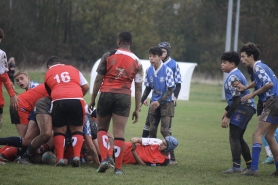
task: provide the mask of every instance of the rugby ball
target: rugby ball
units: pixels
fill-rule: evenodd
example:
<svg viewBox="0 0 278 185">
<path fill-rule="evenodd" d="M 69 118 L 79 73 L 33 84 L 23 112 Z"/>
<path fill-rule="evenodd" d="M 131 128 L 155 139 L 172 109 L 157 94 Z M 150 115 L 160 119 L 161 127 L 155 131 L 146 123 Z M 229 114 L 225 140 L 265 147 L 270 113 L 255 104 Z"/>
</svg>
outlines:
<svg viewBox="0 0 278 185">
<path fill-rule="evenodd" d="M 44 164 L 55 165 L 56 161 L 56 156 L 53 152 L 49 151 L 45 152 L 42 156 L 42 163 Z"/>
</svg>

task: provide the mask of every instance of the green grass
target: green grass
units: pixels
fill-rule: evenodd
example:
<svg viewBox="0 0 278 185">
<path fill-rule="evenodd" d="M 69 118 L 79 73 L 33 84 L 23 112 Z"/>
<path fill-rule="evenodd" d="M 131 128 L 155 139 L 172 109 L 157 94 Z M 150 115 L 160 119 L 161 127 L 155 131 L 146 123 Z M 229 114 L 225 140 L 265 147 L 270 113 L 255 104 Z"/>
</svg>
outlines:
<svg viewBox="0 0 278 185">
<path fill-rule="evenodd" d="M 135 165 L 124 165 L 125 176 L 114 176 L 112 169 L 103 174 L 97 174 L 95 168 L 90 165 L 83 165 L 79 168 L 66 167 L 64 168 L 39 165 L 25 166 L 12 163 L 8 163 L 5 165 L 0 165 L 0 184 L 60 184 L 65 184 L 69 185 L 76 184 L 134 184 L 158 184 L 156 185 L 165 184 L 217 184 L 221 185 L 236 184 L 242 184 L 246 185 L 250 184 L 277 184 L 277 178 L 267 176 L 276 169 L 273 165 L 259 165 L 260 174 L 259 177 L 247 177 L 236 174 L 229 175 L 220 173 L 232 166 L 228 135 L 228 129 L 224 129 L 220 127 L 223 110 L 227 103 L 221 100 L 222 87 L 218 85 L 213 85 L 191 84 L 190 97 L 190 101 L 178 101 L 178 105 L 175 110 L 175 116 L 173 120 L 173 134 L 179 141 L 179 145 L 175 151 L 178 165 L 163 167 L 146 167 Z M 133 125 L 131 119 L 127 123 L 125 138 L 128 140 L 132 137 L 137 136 L 141 136 L 142 130 L 146 117 L 147 107 L 143 107 L 140 115 L 139 122 Z M 4 122 L 0 137 L 8 136 L 17 134 L 14 125 L 10 125 L 8 107 L 9 101 L 5 89 L 6 105 L 4 111 Z M 257 119 L 255 115 L 249 125 L 245 137 L 247 142 L 251 147 L 251 139 L 257 123 Z M 41 82 L 43 81 L 43 73 L 30 73 L 31 79 Z M 260 163 L 266 158 L 265 150 L 263 149 L 261 155 Z M 86 95 L 85 99 L 88 103 L 91 95 Z M 89 80 L 89 75 L 84 75 Z M 161 133 L 157 136 L 162 138 Z"/>
</svg>

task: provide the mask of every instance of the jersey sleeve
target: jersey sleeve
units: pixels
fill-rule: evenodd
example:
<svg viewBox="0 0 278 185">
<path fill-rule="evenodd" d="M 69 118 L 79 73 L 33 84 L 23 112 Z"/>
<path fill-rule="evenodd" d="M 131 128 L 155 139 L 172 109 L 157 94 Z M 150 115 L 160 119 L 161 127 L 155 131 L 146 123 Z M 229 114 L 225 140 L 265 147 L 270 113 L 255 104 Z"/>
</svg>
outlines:
<svg viewBox="0 0 278 185">
<path fill-rule="evenodd" d="M 82 86 L 89 83 L 87 81 L 81 72 L 79 70 L 80 81 L 80 85 Z"/>
<path fill-rule="evenodd" d="M 177 84 L 178 83 L 182 83 L 182 77 L 180 72 L 180 68 L 177 62 L 176 63 L 176 70 L 174 76 L 175 74 L 175 83 Z"/>
<path fill-rule="evenodd" d="M 262 83 L 264 85 L 271 83 L 272 83 L 271 79 L 264 69 L 260 66 L 255 66 L 254 73 L 255 71 L 256 77 L 257 75 L 259 79 Z"/>
<path fill-rule="evenodd" d="M 15 96 L 15 91 L 14 91 L 12 82 L 11 82 L 7 73 L 2 74 L 0 75 L 1 81 L 2 81 L 4 85 L 7 90 L 8 93 L 10 97 Z"/>
<path fill-rule="evenodd" d="M 174 87 L 175 85 L 175 81 L 173 76 L 173 72 L 168 66 L 166 69 L 166 85 L 169 87 Z"/>
<path fill-rule="evenodd" d="M 97 73 L 101 75 L 105 75 L 106 73 L 106 60 L 108 57 L 110 53 L 108 52 L 106 53 L 102 56 L 102 57 L 97 69 Z"/>
<path fill-rule="evenodd" d="M 232 95 L 232 97 L 239 96 L 241 95 L 241 92 L 237 91 L 237 89 L 238 88 L 234 87 L 234 83 L 237 81 L 240 81 L 238 77 L 236 75 L 232 75 L 232 77 L 231 75 L 228 81 L 228 85 L 227 83 L 228 87 L 228 89 L 229 89 Z"/>
<path fill-rule="evenodd" d="M 146 146 L 147 145 L 158 145 L 162 143 L 162 140 L 161 140 L 157 138 L 142 138 L 142 145 Z"/>
<path fill-rule="evenodd" d="M 144 73 L 142 64 L 139 59 L 137 60 L 136 60 L 139 66 L 139 69 L 136 75 L 135 74 L 134 82 L 139 83 L 143 82 L 143 77 Z"/>
<path fill-rule="evenodd" d="M 151 68 L 147 68 L 146 70 L 145 77 L 144 84 L 146 87 L 150 87 L 151 89 L 148 75 L 148 70 Z"/>
</svg>

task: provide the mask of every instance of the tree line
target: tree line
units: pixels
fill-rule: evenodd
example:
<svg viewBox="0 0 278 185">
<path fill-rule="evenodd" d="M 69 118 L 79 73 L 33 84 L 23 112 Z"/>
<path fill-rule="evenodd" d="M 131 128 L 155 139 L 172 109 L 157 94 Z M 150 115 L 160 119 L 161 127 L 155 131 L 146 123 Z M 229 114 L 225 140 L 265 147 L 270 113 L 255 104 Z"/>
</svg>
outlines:
<svg viewBox="0 0 278 185">
<path fill-rule="evenodd" d="M 44 66 L 47 58 L 53 55 L 59 56 L 67 63 L 75 66 L 83 70 L 90 70 L 96 60 L 105 52 L 115 48 L 117 36 L 120 32 L 126 30 L 132 33 L 134 42 L 131 50 L 140 58 L 148 59 L 148 49 L 162 41 L 167 41 L 172 45 L 171 55 L 176 61 L 194 62 L 198 64 L 196 70 L 208 77 L 221 76 L 220 65 L 220 57 L 225 48 L 228 0 L 134 0 L 130 1 L 124 0 L 0 0 L 0 27 L 5 31 L 5 37 L 2 41 L 0 48 L 6 51 L 8 57 L 16 57 L 17 66 L 33 68 Z M 243 0 L 241 4 L 238 49 L 243 44 L 250 41 L 261 45 L 261 59 L 272 67 L 277 75 L 278 69 L 278 53 L 276 47 L 278 40 L 278 0 Z M 233 26 L 235 22 L 236 6 L 236 0 L 233 1 Z"/>
</svg>

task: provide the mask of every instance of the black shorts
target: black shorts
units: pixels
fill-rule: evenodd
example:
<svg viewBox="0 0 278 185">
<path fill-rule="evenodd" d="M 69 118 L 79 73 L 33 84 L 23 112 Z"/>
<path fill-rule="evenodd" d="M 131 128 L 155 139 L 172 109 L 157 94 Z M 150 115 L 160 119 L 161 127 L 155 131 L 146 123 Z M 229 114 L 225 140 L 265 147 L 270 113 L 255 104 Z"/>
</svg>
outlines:
<svg viewBox="0 0 278 185">
<path fill-rule="evenodd" d="M 101 93 L 98 101 L 97 110 L 97 116 L 105 117 L 106 116 L 114 114 L 125 117 L 128 117 L 130 112 L 131 100 L 131 96 L 127 94 L 113 93 L 103 92 L 105 93 Z"/>
<path fill-rule="evenodd" d="M 3 108 L 0 108 L 0 114 L 3 114 Z"/>
<path fill-rule="evenodd" d="M 11 123 L 14 124 L 20 124 L 20 119 L 18 113 L 18 111 L 10 107 L 10 115 Z"/>
<path fill-rule="evenodd" d="M 49 97 L 44 97 L 40 99 L 36 102 L 34 110 L 35 112 L 35 114 L 44 114 L 51 115 L 50 112 L 51 102 L 51 98 Z"/>
<path fill-rule="evenodd" d="M 85 112 L 84 108 L 85 104 L 84 100 L 76 99 L 64 99 L 62 100 L 57 100 L 53 102 L 53 106 L 51 112 L 53 127 L 62 127 L 67 125 L 76 126 L 82 126 L 84 121 L 85 116 Z"/>
</svg>

